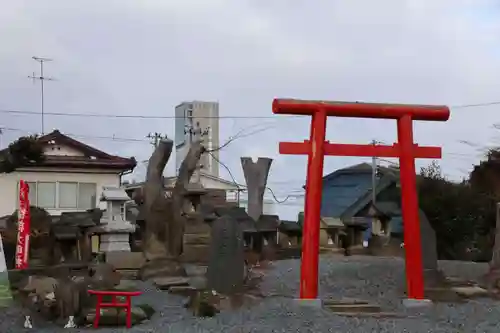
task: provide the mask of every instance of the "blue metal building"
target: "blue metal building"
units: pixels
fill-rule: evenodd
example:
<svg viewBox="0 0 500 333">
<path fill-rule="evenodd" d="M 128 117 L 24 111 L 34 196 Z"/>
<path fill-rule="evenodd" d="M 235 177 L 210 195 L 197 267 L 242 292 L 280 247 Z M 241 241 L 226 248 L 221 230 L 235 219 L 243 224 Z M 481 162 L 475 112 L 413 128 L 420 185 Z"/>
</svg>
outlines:
<svg viewBox="0 0 500 333">
<path fill-rule="evenodd" d="M 321 216 L 328 217 L 339 218 L 347 225 L 354 220 L 361 224 L 365 216 L 367 225 L 369 226 L 368 210 L 372 207 L 372 165 L 365 163 L 334 171 L 323 178 L 323 188 L 321 210 Z M 399 171 L 396 169 L 384 167 L 379 167 L 377 171 L 375 188 L 376 192 L 376 202 L 374 206 L 381 212 L 391 218 L 391 234 L 402 234 L 402 222 L 400 206 Z"/>
</svg>

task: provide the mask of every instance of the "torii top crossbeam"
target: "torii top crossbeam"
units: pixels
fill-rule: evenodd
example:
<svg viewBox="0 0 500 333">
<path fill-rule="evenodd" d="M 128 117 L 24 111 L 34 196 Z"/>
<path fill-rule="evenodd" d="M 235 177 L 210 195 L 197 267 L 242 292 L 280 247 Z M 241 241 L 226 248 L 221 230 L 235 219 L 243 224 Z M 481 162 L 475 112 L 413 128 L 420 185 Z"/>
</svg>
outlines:
<svg viewBox="0 0 500 333">
<path fill-rule="evenodd" d="M 421 240 L 418 216 L 418 201 L 416 185 L 415 158 L 441 158 L 441 147 L 420 147 L 413 142 L 413 120 L 436 121 L 447 121 L 450 115 L 448 106 L 368 103 L 329 101 L 318 101 L 287 99 L 274 99 L 272 107 L 274 114 L 307 115 L 311 116 L 310 139 L 302 142 L 280 142 L 279 149 L 281 154 L 291 154 L 308 155 L 305 204 L 304 210 L 305 214 L 303 231 L 300 298 L 304 300 L 317 298 L 318 290 L 319 225 L 322 195 L 322 186 L 323 164 L 325 156 L 365 156 L 398 157 L 400 161 L 400 172 L 406 265 L 408 297 L 415 300 L 424 299 L 424 287 L 421 252 Z M 373 145 L 358 145 L 331 143 L 326 140 L 326 125 L 328 117 L 342 117 L 388 119 L 397 119 L 398 142 L 391 146 Z"/>
<path fill-rule="evenodd" d="M 311 115 L 317 112 L 320 108 L 325 111 L 327 116 L 342 117 L 368 118 L 385 119 L 398 119 L 405 115 L 409 115 L 413 120 L 434 121 L 448 121 L 450 114 L 448 106 L 397 104 L 373 103 L 352 102 L 332 101 L 298 100 L 296 99 L 274 99 L 272 107 L 274 114 L 303 115 Z"/>
</svg>

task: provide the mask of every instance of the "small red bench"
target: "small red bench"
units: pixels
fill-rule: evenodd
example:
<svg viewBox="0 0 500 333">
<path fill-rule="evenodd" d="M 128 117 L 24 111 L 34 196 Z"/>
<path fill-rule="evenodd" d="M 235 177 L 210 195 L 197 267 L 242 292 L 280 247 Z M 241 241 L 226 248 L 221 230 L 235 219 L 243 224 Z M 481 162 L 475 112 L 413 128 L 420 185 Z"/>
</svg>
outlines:
<svg viewBox="0 0 500 333">
<path fill-rule="evenodd" d="M 140 291 L 136 291 L 132 292 L 128 291 L 104 291 L 88 290 L 88 293 L 97 297 L 95 312 L 94 328 L 98 328 L 102 308 L 125 308 L 126 314 L 126 327 L 130 329 L 132 325 L 131 314 L 131 298 L 134 296 L 138 296 L 142 294 Z M 112 301 L 109 303 L 102 303 L 103 296 L 112 296 Z M 125 303 L 121 303 L 117 301 L 117 297 L 125 297 L 126 299 Z"/>
</svg>

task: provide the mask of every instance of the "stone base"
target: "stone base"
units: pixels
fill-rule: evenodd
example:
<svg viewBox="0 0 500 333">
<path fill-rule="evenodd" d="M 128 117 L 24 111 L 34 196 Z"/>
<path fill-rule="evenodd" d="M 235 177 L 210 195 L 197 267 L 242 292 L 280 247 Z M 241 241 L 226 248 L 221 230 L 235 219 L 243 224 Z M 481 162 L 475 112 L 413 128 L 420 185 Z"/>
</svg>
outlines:
<svg viewBox="0 0 500 333">
<path fill-rule="evenodd" d="M 326 300 L 324 303 L 324 307 L 335 313 L 380 313 L 382 308 L 377 304 L 371 303 L 367 301 L 354 299 L 341 299 L 339 300 Z"/>
<path fill-rule="evenodd" d="M 320 299 L 295 299 L 296 302 L 301 306 L 311 307 L 316 308 L 322 308 L 323 306 L 323 301 Z"/>
<path fill-rule="evenodd" d="M 106 263 L 113 265 L 116 269 L 121 270 L 125 269 L 126 270 L 137 270 L 141 268 L 144 264 L 145 260 L 144 256 L 142 252 L 116 251 L 111 251 L 106 253 L 105 259 Z"/>
<path fill-rule="evenodd" d="M 427 299 L 404 299 L 402 302 L 404 307 L 414 309 L 427 308 L 433 305 L 433 303 L 431 300 Z"/>
<path fill-rule="evenodd" d="M 130 233 L 110 233 L 108 234 L 100 234 L 100 243 L 99 250 L 102 252 L 120 251 L 124 251 L 131 252 L 130 243 Z"/>
<path fill-rule="evenodd" d="M 180 260 L 185 263 L 198 263 L 207 264 L 209 260 L 210 248 L 205 245 L 184 245 L 183 253 L 180 257 Z"/>
<path fill-rule="evenodd" d="M 139 271 L 138 276 L 140 280 L 146 280 L 163 277 L 183 277 L 187 276 L 186 270 L 184 268 L 179 262 L 165 258 L 163 259 L 157 259 L 150 261 L 146 262 L 143 266 Z"/>
</svg>

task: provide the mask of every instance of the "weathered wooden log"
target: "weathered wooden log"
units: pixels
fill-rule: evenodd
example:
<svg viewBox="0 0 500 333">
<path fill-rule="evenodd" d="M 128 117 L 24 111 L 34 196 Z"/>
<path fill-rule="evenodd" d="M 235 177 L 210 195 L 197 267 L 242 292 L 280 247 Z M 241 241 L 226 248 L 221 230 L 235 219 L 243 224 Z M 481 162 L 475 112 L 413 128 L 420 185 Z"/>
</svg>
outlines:
<svg viewBox="0 0 500 333">
<path fill-rule="evenodd" d="M 257 221 L 263 213 L 263 199 L 266 188 L 269 171 L 273 160 L 269 158 L 261 158 L 259 157 L 256 163 L 249 157 L 242 157 L 241 162 L 247 186 L 248 204 L 248 215 Z"/>
</svg>

